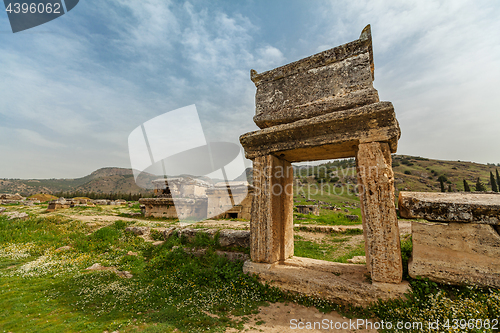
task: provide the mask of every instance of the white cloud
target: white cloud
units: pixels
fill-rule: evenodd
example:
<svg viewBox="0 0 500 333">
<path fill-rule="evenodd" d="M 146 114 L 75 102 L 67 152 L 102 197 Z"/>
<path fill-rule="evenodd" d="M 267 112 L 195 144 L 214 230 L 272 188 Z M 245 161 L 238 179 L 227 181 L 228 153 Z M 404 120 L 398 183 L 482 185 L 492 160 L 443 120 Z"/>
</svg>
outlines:
<svg viewBox="0 0 500 333">
<path fill-rule="evenodd" d="M 310 44 L 324 44 L 324 39 L 336 41 L 343 37 L 342 43 L 356 38 L 364 25 L 371 23 L 374 44 L 375 72 L 375 86 L 382 100 L 388 100 L 394 103 L 402 131 L 398 152 L 437 158 L 472 160 L 485 163 L 499 158 L 481 147 L 486 147 L 499 140 L 496 128 L 500 118 L 497 108 L 500 103 L 500 95 L 495 92 L 500 84 L 500 22 L 497 18 L 500 14 L 499 6 L 490 1 L 435 1 L 431 0 L 398 2 L 373 0 L 369 1 L 345 3 L 339 10 L 338 3 L 326 2 L 319 10 L 325 18 L 339 12 L 343 13 L 341 22 L 335 21 L 326 29 L 327 21 L 317 28 L 333 33 L 317 34 Z"/>
<path fill-rule="evenodd" d="M 16 129 L 15 131 L 18 137 L 19 137 L 29 144 L 34 144 L 32 145 L 51 148 L 59 148 L 66 147 L 66 145 L 60 142 L 57 142 L 49 140 L 41 135 L 37 132 L 31 130 L 25 129 Z"/>
</svg>

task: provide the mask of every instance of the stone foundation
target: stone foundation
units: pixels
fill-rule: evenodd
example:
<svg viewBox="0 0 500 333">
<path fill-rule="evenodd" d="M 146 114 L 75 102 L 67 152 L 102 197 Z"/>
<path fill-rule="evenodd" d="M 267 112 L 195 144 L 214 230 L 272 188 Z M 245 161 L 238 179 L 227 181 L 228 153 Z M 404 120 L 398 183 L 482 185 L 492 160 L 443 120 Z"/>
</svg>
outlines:
<svg viewBox="0 0 500 333">
<path fill-rule="evenodd" d="M 336 303 L 348 304 L 364 307 L 376 302 L 380 299 L 385 300 L 403 297 L 410 289 L 409 284 L 405 282 L 399 284 L 385 283 L 371 283 L 366 265 L 348 264 L 338 263 L 299 257 L 292 257 L 280 263 L 270 264 L 246 261 L 243 268 L 245 273 L 258 274 L 261 281 L 265 281 L 271 285 L 287 291 L 303 293 L 309 296 L 324 298 Z"/>
</svg>

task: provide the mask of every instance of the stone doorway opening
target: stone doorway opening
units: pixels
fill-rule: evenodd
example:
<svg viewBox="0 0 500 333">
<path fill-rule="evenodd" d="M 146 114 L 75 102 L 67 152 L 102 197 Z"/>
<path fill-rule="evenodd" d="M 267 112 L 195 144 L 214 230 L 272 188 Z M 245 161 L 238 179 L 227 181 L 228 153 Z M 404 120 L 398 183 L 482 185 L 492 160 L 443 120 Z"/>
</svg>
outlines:
<svg viewBox="0 0 500 333">
<path fill-rule="evenodd" d="M 251 77 L 257 88 L 255 122 L 261 129 L 241 136 L 240 141 L 245 150 L 246 157 L 253 161 L 253 185 L 255 190 L 252 204 L 251 223 L 251 260 L 245 264 L 245 271 L 260 274 L 261 278 L 273 281 L 284 288 L 360 305 L 365 305 L 380 298 L 384 299 L 401 296 L 407 289 L 407 284 L 402 283 L 402 265 L 399 235 L 394 196 L 394 179 L 390 154 L 396 152 L 400 131 L 392 103 L 379 101 L 377 92 L 373 87 L 373 58 L 370 25 L 363 30 L 359 39 L 301 60 L 260 74 L 252 70 Z M 334 263 L 294 257 L 293 216 L 293 162 L 328 160 L 355 157 L 360 201 L 367 262 L 366 266 Z M 369 272 L 369 282 L 365 277 Z"/>
</svg>

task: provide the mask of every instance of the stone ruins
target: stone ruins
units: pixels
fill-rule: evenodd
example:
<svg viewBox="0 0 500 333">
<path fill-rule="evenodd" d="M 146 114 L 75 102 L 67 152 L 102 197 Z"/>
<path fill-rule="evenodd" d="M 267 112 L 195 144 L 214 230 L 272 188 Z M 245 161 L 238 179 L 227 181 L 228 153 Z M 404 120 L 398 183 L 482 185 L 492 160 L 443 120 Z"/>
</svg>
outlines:
<svg viewBox="0 0 500 333">
<path fill-rule="evenodd" d="M 149 217 L 178 218 L 183 219 L 192 218 L 200 220 L 204 219 L 208 216 L 215 219 L 239 219 L 250 220 L 250 216 L 253 187 L 246 182 L 222 182 L 213 184 L 203 180 L 190 177 L 176 177 L 178 178 L 160 179 L 153 181 L 154 187 L 155 198 L 140 198 L 139 203 L 144 206 L 144 216 Z M 239 201 L 239 205 L 234 203 Z M 228 185 L 230 189 L 228 192 Z"/>
<path fill-rule="evenodd" d="M 320 215 L 319 206 L 317 205 L 296 205 L 295 207 L 297 208 L 297 212 L 301 214 L 314 214 L 312 215 L 318 216 Z"/>
<path fill-rule="evenodd" d="M 398 204 L 401 217 L 412 219 L 424 219 L 430 222 L 424 222 L 412 221 L 412 230 L 413 251 L 409 266 L 409 274 L 413 277 L 420 276 L 438 282 L 453 284 L 471 284 L 486 287 L 500 288 L 500 194 L 450 193 L 400 192 Z"/>
<path fill-rule="evenodd" d="M 253 161 L 253 178 L 255 190 L 252 208 L 250 252 L 252 260 L 245 263 L 244 270 L 250 273 L 259 273 L 260 277 L 288 290 L 299 291 L 353 304 L 363 305 L 380 298 L 400 297 L 407 290 L 408 284 L 402 281 L 402 265 L 398 224 L 395 206 L 391 154 L 396 152 L 400 131 L 391 102 L 380 102 L 377 91 L 373 87 L 374 69 L 371 32 L 369 24 L 357 40 L 263 73 L 251 70 L 251 78 L 257 89 L 255 122 L 260 130 L 241 135 L 240 141 L 245 150 L 246 157 Z M 362 217 L 367 262 L 366 266 L 337 263 L 294 257 L 293 218 L 293 162 L 323 160 L 356 157 Z M 369 272 L 371 283 L 365 278 Z"/>
</svg>

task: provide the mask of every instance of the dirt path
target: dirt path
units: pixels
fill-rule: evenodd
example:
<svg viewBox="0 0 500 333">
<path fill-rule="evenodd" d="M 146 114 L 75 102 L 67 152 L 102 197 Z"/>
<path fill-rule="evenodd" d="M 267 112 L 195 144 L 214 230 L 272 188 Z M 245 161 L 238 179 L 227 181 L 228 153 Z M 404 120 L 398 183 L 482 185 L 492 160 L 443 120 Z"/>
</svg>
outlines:
<svg viewBox="0 0 500 333">
<path fill-rule="evenodd" d="M 313 307 L 307 307 L 291 303 L 286 305 L 283 303 L 274 303 L 266 307 L 264 306 L 259 308 L 259 314 L 248 316 L 249 320 L 244 326 L 243 332 L 254 332 L 275 333 L 294 332 L 301 331 L 311 333 L 318 333 L 327 331 L 342 332 L 378 332 L 374 329 L 364 329 L 365 326 L 359 326 L 360 329 L 351 329 L 356 326 L 348 326 L 356 323 L 356 319 L 348 319 L 336 312 L 331 312 L 326 314 L 322 313 Z M 239 332 L 238 330 L 230 329 L 225 332 L 232 333 Z M 343 324 L 346 329 L 342 329 Z"/>
</svg>

